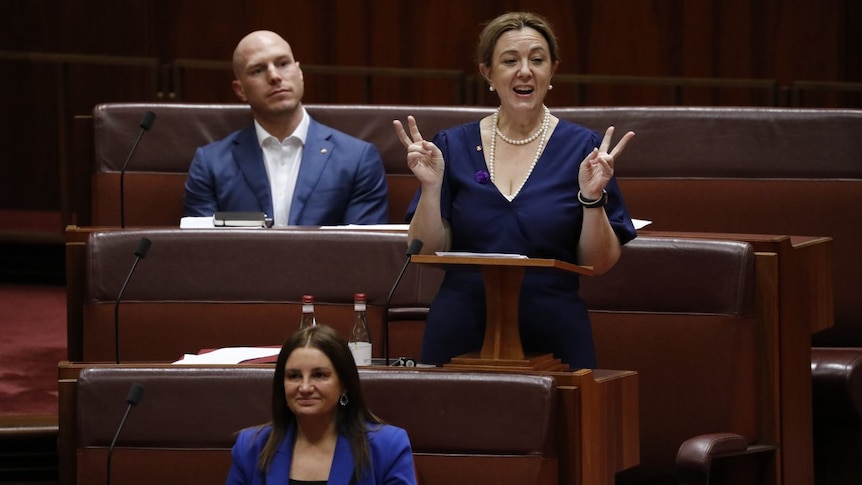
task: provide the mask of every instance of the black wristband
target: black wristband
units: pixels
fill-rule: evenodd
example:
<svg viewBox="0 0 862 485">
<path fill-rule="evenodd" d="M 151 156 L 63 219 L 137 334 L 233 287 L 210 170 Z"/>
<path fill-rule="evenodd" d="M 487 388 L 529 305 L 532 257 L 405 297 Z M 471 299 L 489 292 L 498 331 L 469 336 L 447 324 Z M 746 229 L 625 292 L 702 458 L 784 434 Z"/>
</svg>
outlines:
<svg viewBox="0 0 862 485">
<path fill-rule="evenodd" d="M 580 191 L 579 191 L 577 195 L 577 199 L 584 209 L 596 208 L 600 208 L 605 206 L 607 202 L 608 198 L 607 192 L 603 188 L 602 195 L 597 199 L 593 200 L 585 199 Z"/>
</svg>

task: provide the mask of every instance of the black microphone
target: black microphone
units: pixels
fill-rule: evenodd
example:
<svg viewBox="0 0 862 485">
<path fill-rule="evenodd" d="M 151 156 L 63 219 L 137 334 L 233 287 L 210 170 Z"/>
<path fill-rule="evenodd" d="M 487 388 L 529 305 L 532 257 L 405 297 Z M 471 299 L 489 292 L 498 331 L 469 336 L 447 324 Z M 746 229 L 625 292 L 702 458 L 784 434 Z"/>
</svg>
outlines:
<svg viewBox="0 0 862 485">
<path fill-rule="evenodd" d="M 140 239 L 134 253 L 136 257 L 124 282 L 118 294 L 115 304 L 114 320 L 115 332 L 115 348 L 116 364 L 120 364 L 119 312 L 119 304 L 123 294 L 139 261 L 144 258 L 151 245 L 151 240 L 145 237 Z"/>
<path fill-rule="evenodd" d="M 128 404 L 124 415 L 114 436 L 109 448 L 107 458 L 107 485 L 110 485 L 111 481 L 111 469 L 112 454 L 119 435 L 123 428 L 132 406 L 136 406 L 139 402 L 142 396 L 145 387 L 138 383 L 134 383 L 130 389 L 126 402 Z"/>
<path fill-rule="evenodd" d="M 392 298 L 397 287 L 411 260 L 411 256 L 419 253 L 423 245 L 422 241 L 418 239 L 413 239 L 409 245 L 406 254 L 406 259 L 404 264 L 388 295 L 385 306 L 382 313 L 383 321 L 383 341 L 385 365 L 389 366 L 390 355 L 389 350 L 389 310 Z"/>
<path fill-rule="evenodd" d="M 125 227 L 124 194 L 124 178 L 127 167 L 144 133 L 150 129 L 154 121 L 156 115 L 151 111 L 147 111 L 144 116 L 139 126 L 141 129 L 134 144 L 123 165 L 120 172 L 120 206 L 121 228 Z"/>
</svg>

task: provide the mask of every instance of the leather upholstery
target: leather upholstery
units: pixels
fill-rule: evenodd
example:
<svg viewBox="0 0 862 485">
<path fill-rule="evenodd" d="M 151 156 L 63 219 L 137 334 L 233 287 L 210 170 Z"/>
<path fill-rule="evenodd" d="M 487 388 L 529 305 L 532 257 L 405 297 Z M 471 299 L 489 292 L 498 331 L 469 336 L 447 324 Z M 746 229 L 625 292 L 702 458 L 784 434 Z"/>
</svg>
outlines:
<svg viewBox="0 0 862 485">
<path fill-rule="evenodd" d="M 142 472 L 151 483 L 184 483 L 177 479 L 178 473 L 193 474 L 195 484 L 223 483 L 230 463 L 230 451 L 237 429 L 264 423 L 269 419 L 272 367 L 177 367 L 91 368 L 82 370 L 77 385 L 78 483 L 94 483 L 105 471 L 104 461 L 98 460 L 110 444 L 126 408 L 125 398 L 132 383 L 142 384 L 145 390 L 139 405 L 131 411 L 114 450 L 114 483 L 141 483 Z M 557 438 L 555 433 L 556 383 L 551 376 L 373 369 L 360 369 L 360 377 L 369 408 L 384 420 L 407 430 L 414 451 L 418 475 L 422 484 L 557 483 Z M 192 459 L 170 459 L 172 454 Z"/>
<path fill-rule="evenodd" d="M 820 483 L 847 485 L 862 483 L 862 467 L 859 463 L 859 458 L 862 454 L 862 356 L 857 348 L 813 348 L 812 353 L 812 373 L 814 377 L 813 386 L 814 438 L 818 446 L 814 447 L 816 474 Z"/>
<path fill-rule="evenodd" d="M 701 470 L 707 478 L 718 443 L 713 433 L 722 432 L 744 451 L 758 446 L 775 447 L 778 438 L 762 431 L 777 411 L 768 409 L 758 398 L 761 389 L 768 385 L 759 369 L 768 364 L 756 354 L 759 320 L 756 314 L 755 254 L 748 244 L 738 242 L 646 237 L 639 237 L 624 247 L 620 261 L 612 270 L 598 278 L 582 278 L 582 294 L 590 309 L 599 367 L 636 369 L 639 375 L 641 420 L 641 465 L 617 474 L 617 484 L 675 483 L 678 475 L 688 469 Z M 712 479 L 711 483 L 731 483 Z M 678 453 L 685 459 L 677 463 Z"/>
<path fill-rule="evenodd" d="M 153 241 L 147 257 L 139 262 L 119 305 L 121 361 L 175 361 L 186 353 L 196 353 L 201 349 L 247 345 L 278 345 L 299 326 L 302 294 L 314 294 L 317 322 L 329 324 L 347 335 L 352 325 L 354 292 L 366 292 L 374 355 L 381 356 L 381 315 L 393 283 L 405 263 L 406 235 L 398 232 L 323 230 L 312 228 L 291 228 L 274 230 L 248 229 L 212 230 L 162 229 L 97 232 L 91 235 L 87 247 L 83 334 L 83 361 L 91 362 L 114 360 L 114 314 L 116 298 L 134 260 L 134 249 L 142 236 Z M 429 266 L 409 265 L 390 303 L 395 307 L 427 307 L 439 286 L 443 271 Z"/>
</svg>

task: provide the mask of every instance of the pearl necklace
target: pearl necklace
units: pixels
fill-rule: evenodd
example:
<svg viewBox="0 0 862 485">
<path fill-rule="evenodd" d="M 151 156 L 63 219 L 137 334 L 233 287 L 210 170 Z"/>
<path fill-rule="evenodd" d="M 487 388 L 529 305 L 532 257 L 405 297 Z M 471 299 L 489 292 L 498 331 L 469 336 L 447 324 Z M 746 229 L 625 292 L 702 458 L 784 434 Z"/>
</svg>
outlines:
<svg viewBox="0 0 862 485">
<path fill-rule="evenodd" d="M 526 175 L 516 190 L 511 195 L 502 194 L 510 203 L 514 199 L 523 187 L 536 165 L 543 151 L 550 123 L 550 110 L 544 105 L 544 113 L 541 126 L 539 130 L 529 138 L 522 140 L 512 140 L 503 135 L 498 126 L 498 118 L 500 107 L 493 113 L 492 124 L 494 128 L 495 134 L 491 139 L 488 157 L 488 170 L 491 181 L 494 182 L 494 165 L 495 159 L 496 137 L 498 136 L 504 141 L 510 144 L 517 145 L 523 145 L 531 142 L 539 138 L 539 142 L 535 156 Z"/>
</svg>

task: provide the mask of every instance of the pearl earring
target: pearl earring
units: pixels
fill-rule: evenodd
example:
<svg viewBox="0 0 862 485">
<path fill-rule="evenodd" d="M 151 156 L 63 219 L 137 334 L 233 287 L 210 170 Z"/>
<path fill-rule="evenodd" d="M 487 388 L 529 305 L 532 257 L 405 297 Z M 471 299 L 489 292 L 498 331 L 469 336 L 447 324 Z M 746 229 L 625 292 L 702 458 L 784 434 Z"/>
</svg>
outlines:
<svg viewBox="0 0 862 485">
<path fill-rule="evenodd" d="M 553 85 L 551 84 L 549 84 L 548 89 L 548 90 L 552 90 L 553 89 Z"/>
<path fill-rule="evenodd" d="M 494 92 L 495 90 L 496 89 L 492 86 L 489 86 L 489 90 L 490 92 Z"/>
</svg>

